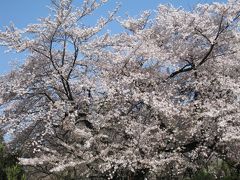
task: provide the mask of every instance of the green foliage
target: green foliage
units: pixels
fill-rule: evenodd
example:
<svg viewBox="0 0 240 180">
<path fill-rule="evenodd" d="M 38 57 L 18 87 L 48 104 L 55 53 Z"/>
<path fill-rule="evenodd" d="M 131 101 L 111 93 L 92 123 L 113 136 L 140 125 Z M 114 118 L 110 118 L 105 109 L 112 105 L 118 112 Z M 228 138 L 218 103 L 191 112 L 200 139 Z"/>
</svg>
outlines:
<svg viewBox="0 0 240 180">
<path fill-rule="evenodd" d="M 205 170 L 201 170 L 195 174 L 191 180 L 215 180 L 214 176 L 210 173 Z"/>
<path fill-rule="evenodd" d="M 2 142 L 2 138 L 0 138 L 0 180 L 26 180 L 26 175 L 25 177 L 24 172 L 21 166 L 17 164 L 18 162 L 17 157 L 13 155 L 8 152 L 7 153 L 7 149 Z"/>
<path fill-rule="evenodd" d="M 16 180 L 20 178 L 22 180 L 23 180 L 23 174 L 21 177 L 22 172 L 22 168 L 18 165 L 14 165 L 10 167 L 7 167 L 5 170 L 5 171 L 7 175 L 7 179 L 10 180 Z"/>
<path fill-rule="evenodd" d="M 238 180 L 240 179 L 240 175 L 236 168 L 233 167 L 228 163 L 227 162 L 220 159 L 219 159 L 214 162 L 215 163 L 210 164 L 207 168 L 204 168 L 200 170 L 189 179 L 188 180 L 225 180 Z"/>
</svg>

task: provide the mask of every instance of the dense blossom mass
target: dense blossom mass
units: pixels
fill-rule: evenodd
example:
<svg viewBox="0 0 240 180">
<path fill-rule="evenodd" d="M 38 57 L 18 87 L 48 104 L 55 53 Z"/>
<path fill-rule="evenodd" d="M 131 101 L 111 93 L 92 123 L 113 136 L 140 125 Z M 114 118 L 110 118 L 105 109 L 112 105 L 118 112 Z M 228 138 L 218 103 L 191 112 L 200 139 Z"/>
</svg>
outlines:
<svg viewBox="0 0 240 180">
<path fill-rule="evenodd" d="M 187 11 L 167 5 L 158 5 L 154 19 L 148 11 L 143 12 L 139 17 L 122 20 L 120 24 L 125 28 L 125 32 L 113 35 L 108 33 L 98 35 L 107 23 L 113 20 L 118 8 L 109 13 L 108 17 L 99 19 L 95 26 L 84 26 L 84 18 L 106 3 L 106 0 L 84 0 L 80 7 L 72 6 L 72 0 L 53 0 L 51 8 L 52 15 L 46 18 L 42 18 L 38 24 L 32 24 L 23 29 L 17 29 L 13 24 L 0 33 L 0 44 L 14 51 L 27 53 L 27 58 L 23 65 L 0 78 L 0 103 L 2 111 L 0 115 L 1 122 L 13 135 L 13 139 L 8 145 L 14 150 L 22 150 L 22 155 L 19 159 L 22 164 L 32 166 L 36 168 L 44 167 L 44 173 L 55 174 L 67 170 L 71 170 L 79 177 L 99 176 L 111 179 L 124 174 L 131 174 L 137 177 L 147 177 L 151 179 L 166 177 L 180 177 L 187 173 L 195 171 L 217 158 L 232 162 L 234 167 L 240 167 L 240 123 L 240 34 L 239 30 L 240 6 L 240 0 L 230 0 L 226 3 L 217 3 L 197 5 L 192 11 Z"/>
</svg>

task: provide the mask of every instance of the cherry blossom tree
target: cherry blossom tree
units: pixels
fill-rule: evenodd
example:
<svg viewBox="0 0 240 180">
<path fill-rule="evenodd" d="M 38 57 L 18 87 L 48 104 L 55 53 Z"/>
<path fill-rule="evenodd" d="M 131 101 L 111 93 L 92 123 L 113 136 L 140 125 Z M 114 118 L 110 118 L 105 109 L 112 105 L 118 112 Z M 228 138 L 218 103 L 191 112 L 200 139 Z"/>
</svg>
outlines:
<svg viewBox="0 0 240 180">
<path fill-rule="evenodd" d="M 20 160 L 22 164 L 44 168 L 44 173 L 53 174 L 68 170 L 72 170 L 69 176 L 83 178 L 96 176 L 104 178 L 115 179 L 122 177 L 126 177 L 134 179 L 181 178 L 189 175 L 218 158 L 231 162 L 232 166 L 239 168 L 239 137 L 240 91 L 239 34 L 240 2 L 236 0 L 230 0 L 225 4 L 218 3 L 198 5 L 190 12 L 170 6 L 159 5 L 155 18 L 150 19 L 150 12 L 146 11 L 141 14 L 139 18 L 131 18 L 124 20 L 119 20 L 126 32 L 114 35 L 105 34 L 101 36 L 95 36 L 112 19 L 116 11 L 111 12 L 108 18 L 99 20 L 96 26 L 92 27 L 84 26 L 81 20 L 106 2 L 86 0 L 79 9 L 73 7 L 70 0 L 53 1 L 52 9 L 54 16 L 42 19 L 39 24 L 29 25 L 25 30 L 19 30 L 12 25 L 4 32 L 0 32 L 0 40 L 1 44 L 19 52 L 27 50 L 28 56 L 25 62 L 22 66 L 6 75 L 1 80 L 1 105 L 4 110 L 1 116 L 2 123 L 7 124 L 15 136 L 15 148 L 23 148 L 24 152 Z"/>
</svg>

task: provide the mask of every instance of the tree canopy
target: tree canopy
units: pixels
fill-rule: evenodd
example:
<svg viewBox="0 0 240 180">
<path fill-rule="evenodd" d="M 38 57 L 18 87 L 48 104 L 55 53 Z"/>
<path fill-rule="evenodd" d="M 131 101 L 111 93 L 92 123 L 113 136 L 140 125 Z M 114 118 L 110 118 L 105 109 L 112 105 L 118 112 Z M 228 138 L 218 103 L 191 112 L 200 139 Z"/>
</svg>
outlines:
<svg viewBox="0 0 240 180">
<path fill-rule="evenodd" d="M 230 162 L 233 167 L 239 168 L 240 153 L 238 149 L 240 145 L 240 128 L 239 124 L 240 106 L 240 34 L 239 29 L 240 7 L 240 0 L 230 0 L 226 3 L 199 4 L 191 12 L 168 5 L 160 5 L 156 10 L 155 17 L 150 16 L 150 12 L 146 11 L 137 18 L 130 18 L 119 21 L 126 31 L 113 35 L 107 33 L 99 34 L 108 22 L 113 21 L 119 7 L 109 13 L 108 17 L 99 19 L 96 25 L 91 27 L 84 25 L 83 17 L 88 16 L 108 1 L 84 0 L 80 7 L 74 7 L 71 0 L 53 0 L 51 8 L 52 15 L 41 19 L 39 23 L 29 25 L 24 29 L 18 29 L 12 24 L 4 31 L 0 31 L 0 44 L 16 52 L 26 51 L 28 55 L 23 65 L 0 78 L 0 105 L 4 112 L 0 114 L 2 125 L 7 125 L 14 135 L 13 141 L 8 143 L 10 147 L 22 151 L 22 155 L 19 159 L 22 164 L 37 168 L 44 167 L 44 172 L 50 175 L 69 170 L 74 173 L 70 176 L 87 177 L 118 178 L 119 174 L 134 177 L 140 179 L 146 177 L 151 179 L 183 177 L 190 172 L 194 172 L 218 158 Z"/>
</svg>

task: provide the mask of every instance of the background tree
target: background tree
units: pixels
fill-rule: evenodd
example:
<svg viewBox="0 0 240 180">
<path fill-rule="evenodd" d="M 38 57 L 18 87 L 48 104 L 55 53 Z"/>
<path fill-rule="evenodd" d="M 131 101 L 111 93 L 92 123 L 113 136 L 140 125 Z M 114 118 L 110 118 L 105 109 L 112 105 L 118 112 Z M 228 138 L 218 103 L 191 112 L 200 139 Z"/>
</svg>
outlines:
<svg viewBox="0 0 240 180">
<path fill-rule="evenodd" d="M 1 133 L 0 140 L 0 179 L 3 180 L 7 180 L 5 179 L 12 180 L 26 180 L 23 168 L 17 163 L 19 162 L 17 159 L 18 155 L 16 153 L 15 155 L 11 154 L 11 153 L 4 144 L 3 141 L 2 135 Z"/>
<path fill-rule="evenodd" d="M 95 92 L 91 92 L 91 88 L 97 87 L 98 78 L 94 74 L 98 73 L 94 65 L 95 59 L 90 59 L 94 54 L 90 54 L 91 50 L 100 45 L 90 44 L 92 37 L 102 30 L 107 23 L 112 20 L 116 10 L 110 13 L 108 19 L 100 18 L 95 26 L 90 27 L 83 24 L 83 19 L 105 3 L 107 1 L 96 1 L 88 0 L 83 2 L 80 8 L 73 8 L 71 0 L 52 1 L 51 11 L 53 16 L 41 19 L 39 24 L 30 25 L 22 31 L 17 29 L 12 25 L 3 32 L 0 33 L 1 44 L 19 52 L 26 51 L 29 55 L 24 65 L 18 69 L 6 75 L 1 81 L 1 90 L 6 91 L 1 93 L 1 104 L 4 109 L 2 116 L 3 123 L 10 125 L 14 135 L 16 138 L 13 142 L 14 148 L 23 149 L 23 157 L 44 156 L 40 158 L 42 162 L 46 162 L 53 161 L 50 165 L 48 170 L 53 168 L 55 163 L 59 164 L 60 170 L 68 166 L 74 166 L 71 161 L 76 159 L 75 153 L 72 154 L 71 148 L 68 144 L 76 143 L 76 136 L 88 137 L 89 133 L 84 130 L 88 131 L 92 129 L 92 124 L 86 120 L 89 101 Z M 82 124 L 87 127 L 81 131 L 77 128 L 76 124 Z M 57 156 L 50 154 L 53 152 L 59 152 Z M 84 156 L 87 162 L 90 155 Z M 99 38 L 99 43 L 105 39 Z M 79 157 L 82 151 L 77 153 Z M 59 159 L 59 155 L 64 157 Z M 59 162 L 62 158 L 63 162 Z"/>
</svg>

